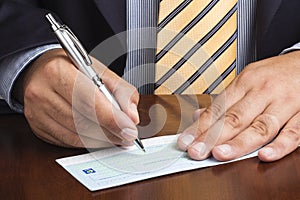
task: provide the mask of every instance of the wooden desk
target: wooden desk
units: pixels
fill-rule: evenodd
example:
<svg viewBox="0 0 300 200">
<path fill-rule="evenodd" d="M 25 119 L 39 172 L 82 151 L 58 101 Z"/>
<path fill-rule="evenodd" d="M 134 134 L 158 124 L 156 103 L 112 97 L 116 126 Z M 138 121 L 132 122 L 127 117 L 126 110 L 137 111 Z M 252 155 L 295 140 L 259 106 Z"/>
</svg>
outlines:
<svg viewBox="0 0 300 200">
<path fill-rule="evenodd" d="M 180 173 L 130 184 L 123 186 L 96 192 L 89 191 L 56 163 L 55 159 L 87 152 L 81 149 L 66 149 L 50 145 L 36 138 L 32 133 L 23 116 L 19 115 L 0 116 L 0 181 L 0 199 L 119 199 L 205 199 L 300 199 L 300 149 L 280 161 L 272 163 L 262 163 L 256 158 L 246 160 L 230 164 Z M 180 98 L 175 96 L 143 96 L 141 100 L 140 108 L 142 124 L 146 125 L 149 121 L 148 112 L 150 106 L 157 103 L 163 105 L 168 113 L 167 121 L 160 134 L 172 134 L 184 128 L 191 120 L 193 106 L 197 105 L 187 97 Z M 211 99 L 207 96 L 199 96 L 200 106 L 207 106 Z M 155 111 L 151 114 L 157 118 L 153 121 L 160 119 L 161 113 Z M 184 123 L 180 124 L 180 113 L 179 102 L 180 102 Z"/>
</svg>

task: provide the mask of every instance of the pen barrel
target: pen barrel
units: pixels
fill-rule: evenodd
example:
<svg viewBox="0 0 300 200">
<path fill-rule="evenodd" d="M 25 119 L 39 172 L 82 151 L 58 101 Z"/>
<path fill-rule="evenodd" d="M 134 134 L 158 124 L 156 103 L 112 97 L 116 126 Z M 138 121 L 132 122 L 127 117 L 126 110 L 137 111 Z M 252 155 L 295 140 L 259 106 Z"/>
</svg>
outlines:
<svg viewBox="0 0 300 200">
<path fill-rule="evenodd" d="M 106 97 L 112 104 L 114 107 L 120 110 L 121 110 L 121 109 L 118 103 L 112 94 L 103 83 L 98 75 L 96 76 L 95 76 L 91 79 L 93 80 L 95 84 L 98 88 Z"/>
<path fill-rule="evenodd" d="M 90 66 L 86 64 L 86 62 L 83 58 L 82 54 L 77 50 L 78 48 L 75 44 L 73 40 L 71 38 L 69 34 L 66 30 L 60 28 L 57 30 L 53 32 L 56 34 L 57 38 L 68 56 L 76 67 L 79 70 L 85 74 L 91 79 L 95 76 L 97 75 L 97 74 L 94 69 Z"/>
</svg>

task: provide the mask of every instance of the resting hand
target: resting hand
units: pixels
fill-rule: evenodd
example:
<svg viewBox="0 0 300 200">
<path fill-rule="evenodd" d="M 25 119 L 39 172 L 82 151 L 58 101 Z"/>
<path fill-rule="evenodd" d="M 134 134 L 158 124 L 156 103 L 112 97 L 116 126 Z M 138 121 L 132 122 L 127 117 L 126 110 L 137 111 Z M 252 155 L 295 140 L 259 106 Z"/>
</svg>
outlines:
<svg viewBox="0 0 300 200">
<path fill-rule="evenodd" d="M 22 86 L 22 94 L 24 101 L 24 113 L 34 133 L 40 138 L 56 145 L 71 147 L 82 147 L 95 148 L 108 146 L 112 143 L 119 145 L 124 145 L 131 144 L 138 134 L 136 126 L 139 121 L 137 107 L 139 96 L 135 88 L 123 80 L 96 60 L 92 58 L 94 67 L 108 88 L 115 96 L 120 105 L 122 111 L 115 108 L 108 100 L 88 78 L 76 69 L 62 49 L 57 49 L 45 53 L 33 63 L 20 81 Z"/>
<path fill-rule="evenodd" d="M 209 108 L 198 110 L 195 115 L 197 119 L 194 123 L 184 131 L 178 140 L 179 147 L 183 150 L 187 150 L 190 157 L 197 160 L 201 160 L 206 158 L 212 154 L 217 159 L 221 161 L 232 160 L 249 153 L 263 146 L 258 155 L 262 161 L 273 161 L 278 160 L 295 150 L 300 143 L 300 51 L 294 52 L 260 61 L 249 65 L 243 71 L 221 94 L 216 97 Z"/>
</svg>

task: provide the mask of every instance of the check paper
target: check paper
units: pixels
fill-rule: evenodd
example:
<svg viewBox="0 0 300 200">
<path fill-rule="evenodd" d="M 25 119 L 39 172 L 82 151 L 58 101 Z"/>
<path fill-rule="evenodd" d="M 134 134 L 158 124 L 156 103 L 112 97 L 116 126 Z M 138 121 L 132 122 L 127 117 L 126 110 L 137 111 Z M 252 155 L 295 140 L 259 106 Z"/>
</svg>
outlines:
<svg viewBox="0 0 300 200">
<path fill-rule="evenodd" d="M 163 136 L 143 140 L 146 152 L 146 154 L 134 146 L 124 149 L 125 148 L 115 147 L 101 150 L 82 155 L 59 159 L 55 160 L 73 176 L 91 191 L 99 190 L 126 184 L 174 173 L 206 167 L 218 165 L 245 159 L 257 156 L 257 151 L 232 161 L 226 162 L 221 162 L 211 158 L 201 161 L 195 161 L 188 158 L 186 153 L 179 150 L 177 147 L 176 143 L 178 135 L 173 135 L 171 136 Z"/>
</svg>

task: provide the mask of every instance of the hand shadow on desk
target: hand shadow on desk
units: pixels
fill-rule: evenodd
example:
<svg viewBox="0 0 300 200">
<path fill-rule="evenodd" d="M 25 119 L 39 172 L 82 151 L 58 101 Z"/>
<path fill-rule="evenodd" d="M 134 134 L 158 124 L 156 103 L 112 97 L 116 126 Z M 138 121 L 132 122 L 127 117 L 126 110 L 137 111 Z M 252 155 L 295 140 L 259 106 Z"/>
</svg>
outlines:
<svg viewBox="0 0 300 200">
<path fill-rule="evenodd" d="M 260 161 L 258 157 L 257 156 L 252 158 L 247 159 L 231 163 L 228 163 L 224 165 L 217 166 L 212 168 L 212 172 L 215 176 L 220 177 L 225 176 L 229 176 L 236 173 L 236 171 L 243 171 L 251 176 L 256 175 L 273 175 L 278 173 L 282 171 L 282 170 L 286 170 L 288 171 L 294 167 L 296 168 L 300 166 L 296 165 L 298 166 L 292 166 L 293 162 L 289 162 L 290 157 L 294 156 L 296 157 L 300 155 L 300 151 L 297 151 L 277 161 L 273 162 L 266 162 Z M 242 169 L 244 170 L 239 170 Z"/>
<path fill-rule="evenodd" d="M 292 169 L 294 167 L 296 172 L 299 166 L 300 165 L 294 166 L 293 165 L 294 163 L 289 161 L 289 159 L 295 159 L 292 157 L 299 157 L 300 155 L 300 151 L 296 150 L 297 151 L 293 153 L 288 155 L 285 157 L 277 161 L 268 163 L 262 162 L 257 166 L 257 169 L 258 173 L 266 175 L 272 175 L 282 173 L 282 171 L 288 171 Z"/>
</svg>

